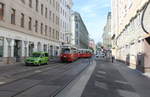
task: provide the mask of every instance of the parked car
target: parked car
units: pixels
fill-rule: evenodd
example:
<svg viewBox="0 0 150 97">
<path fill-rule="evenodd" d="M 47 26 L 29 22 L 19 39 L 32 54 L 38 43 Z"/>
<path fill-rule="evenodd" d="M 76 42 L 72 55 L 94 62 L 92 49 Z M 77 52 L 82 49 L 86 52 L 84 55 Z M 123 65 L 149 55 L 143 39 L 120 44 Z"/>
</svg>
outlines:
<svg viewBox="0 0 150 97">
<path fill-rule="evenodd" d="M 104 57 L 106 55 L 103 53 L 98 53 L 97 55 L 96 53 L 96 58 Z"/>
<path fill-rule="evenodd" d="M 28 65 L 37 65 L 48 64 L 49 58 L 48 53 L 46 52 L 33 52 L 31 57 L 26 58 L 25 60 L 25 64 Z"/>
</svg>

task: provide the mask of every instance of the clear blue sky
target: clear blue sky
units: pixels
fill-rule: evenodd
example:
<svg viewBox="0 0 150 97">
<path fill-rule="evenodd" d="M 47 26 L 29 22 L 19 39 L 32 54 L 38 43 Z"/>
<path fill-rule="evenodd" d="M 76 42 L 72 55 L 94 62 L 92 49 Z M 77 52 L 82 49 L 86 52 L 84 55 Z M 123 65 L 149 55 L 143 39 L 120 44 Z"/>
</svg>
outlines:
<svg viewBox="0 0 150 97">
<path fill-rule="evenodd" d="M 80 13 L 81 16 L 89 32 L 91 38 L 95 40 L 96 43 L 102 40 L 101 37 L 101 36 L 103 32 L 103 28 L 106 23 L 107 13 L 111 10 L 110 5 L 111 7 L 111 0 L 73 0 L 74 6 L 73 5 L 73 10 L 74 10 Z"/>
</svg>

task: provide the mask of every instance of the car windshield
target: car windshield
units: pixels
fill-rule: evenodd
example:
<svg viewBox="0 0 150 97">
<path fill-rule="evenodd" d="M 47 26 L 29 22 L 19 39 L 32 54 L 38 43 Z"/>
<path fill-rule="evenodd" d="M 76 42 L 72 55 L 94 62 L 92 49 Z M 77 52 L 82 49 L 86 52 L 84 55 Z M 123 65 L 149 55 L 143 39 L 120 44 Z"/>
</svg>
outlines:
<svg viewBox="0 0 150 97">
<path fill-rule="evenodd" d="M 39 53 L 34 53 L 33 52 L 32 57 L 40 57 L 42 55 Z"/>
</svg>

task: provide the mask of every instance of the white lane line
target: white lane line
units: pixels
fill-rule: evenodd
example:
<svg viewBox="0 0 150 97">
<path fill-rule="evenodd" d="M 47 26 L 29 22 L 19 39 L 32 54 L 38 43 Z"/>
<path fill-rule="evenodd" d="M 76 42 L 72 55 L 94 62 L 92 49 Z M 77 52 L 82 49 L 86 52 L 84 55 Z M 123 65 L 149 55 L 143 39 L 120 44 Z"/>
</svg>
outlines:
<svg viewBox="0 0 150 97">
<path fill-rule="evenodd" d="M 105 79 L 106 77 L 98 74 L 94 75 L 99 78 L 101 78 Z"/>
<path fill-rule="evenodd" d="M 5 82 L 0 82 L 0 85 L 7 83 Z"/>
<path fill-rule="evenodd" d="M 95 86 L 103 89 L 108 90 L 108 88 L 107 84 L 106 84 L 102 82 L 95 81 Z"/>
<path fill-rule="evenodd" d="M 128 82 L 116 80 L 115 82 L 118 83 L 128 85 L 129 83 Z"/>
<path fill-rule="evenodd" d="M 97 73 L 102 74 L 106 74 L 106 72 L 100 70 L 98 71 L 97 72 Z"/>
<path fill-rule="evenodd" d="M 43 72 L 40 70 L 37 70 L 33 72 L 38 73 Z"/>
<path fill-rule="evenodd" d="M 124 90 L 119 90 L 121 89 L 117 90 L 117 91 L 120 95 L 122 97 L 141 97 L 135 92 L 128 91 Z"/>
</svg>

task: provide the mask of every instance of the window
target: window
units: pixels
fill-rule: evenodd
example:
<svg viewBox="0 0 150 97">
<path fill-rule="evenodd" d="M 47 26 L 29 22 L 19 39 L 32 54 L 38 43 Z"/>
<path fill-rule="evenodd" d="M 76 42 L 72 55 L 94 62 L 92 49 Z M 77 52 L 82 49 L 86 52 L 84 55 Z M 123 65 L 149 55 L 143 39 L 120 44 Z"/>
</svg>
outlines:
<svg viewBox="0 0 150 97">
<path fill-rule="evenodd" d="M 51 11 L 49 11 L 49 18 L 51 21 Z"/>
<path fill-rule="evenodd" d="M 53 28 L 53 39 L 55 36 L 55 30 Z"/>
<path fill-rule="evenodd" d="M 56 39 L 59 40 L 59 33 L 60 32 L 56 31 Z"/>
<path fill-rule="evenodd" d="M 38 8 L 39 2 L 40 1 L 36 0 L 36 11 L 38 11 Z"/>
<path fill-rule="evenodd" d="M 1 36 L 0 39 L 0 57 L 3 57 L 3 52 L 4 44 L 4 40 Z"/>
<path fill-rule="evenodd" d="M 59 26 L 59 22 L 60 18 L 58 16 L 58 24 Z"/>
<path fill-rule="evenodd" d="M 55 7 L 55 0 L 53 0 L 53 7 Z"/>
<path fill-rule="evenodd" d="M 35 24 L 35 32 L 38 32 L 38 21 L 36 19 Z"/>
<path fill-rule="evenodd" d="M 76 23 L 76 29 L 78 29 L 78 23 Z"/>
<path fill-rule="evenodd" d="M 41 34 L 43 34 L 43 23 L 41 23 Z"/>
<path fill-rule="evenodd" d="M 15 13 L 16 15 L 15 9 L 12 8 L 11 11 L 11 24 L 15 24 Z"/>
<path fill-rule="evenodd" d="M 59 41 L 59 32 L 57 32 L 57 38 Z"/>
<path fill-rule="evenodd" d="M 25 14 L 21 13 L 21 27 L 24 27 L 24 15 Z"/>
<path fill-rule="evenodd" d="M 25 0 L 21 0 L 22 3 L 25 3 Z"/>
<path fill-rule="evenodd" d="M 55 14 L 53 12 L 53 24 L 55 21 Z"/>
<path fill-rule="evenodd" d="M 56 17 L 56 26 L 57 24 L 57 15 Z"/>
<path fill-rule="evenodd" d="M 47 18 L 47 8 L 45 8 L 45 18 Z"/>
<path fill-rule="evenodd" d="M 45 35 L 47 35 L 47 25 L 45 25 Z"/>
<path fill-rule="evenodd" d="M 43 4 L 41 4 L 41 13 L 43 16 Z"/>
<path fill-rule="evenodd" d="M 56 32 L 55 35 L 56 33 L 55 39 L 57 39 L 57 30 Z"/>
<path fill-rule="evenodd" d="M 56 9 L 58 12 L 58 2 L 56 0 Z"/>
<path fill-rule="evenodd" d="M 3 20 L 4 14 L 4 4 L 2 3 L 0 3 L 0 20 Z"/>
<path fill-rule="evenodd" d="M 51 38 L 51 27 L 49 27 L 49 35 Z"/>
<path fill-rule="evenodd" d="M 32 7 L 32 0 L 29 0 L 29 7 Z"/>
<path fill-rule="evenodd" d="M 32 19 L 33 18 L 29 17 L 29 30 L 32 30 Z"/>
</svg>

